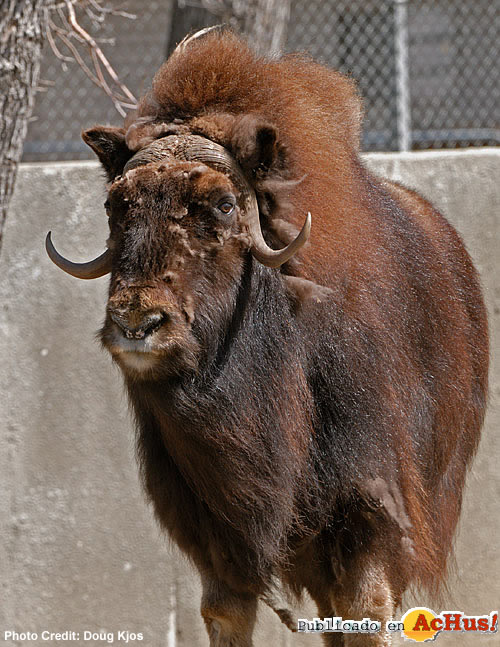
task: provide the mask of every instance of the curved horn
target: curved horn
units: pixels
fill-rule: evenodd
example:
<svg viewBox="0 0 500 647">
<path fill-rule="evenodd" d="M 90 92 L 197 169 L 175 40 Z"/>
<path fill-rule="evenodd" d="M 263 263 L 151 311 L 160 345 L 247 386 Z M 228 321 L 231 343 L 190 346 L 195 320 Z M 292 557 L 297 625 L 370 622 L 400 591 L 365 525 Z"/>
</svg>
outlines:
<svg viewBox="0 0 500 647">
<path fill-rule="evenodd" d="M 284 248 L 280 250 L 274 250 L 268 246 L 263 237 L 260 222 L 258 206 L 255 204 L 255 208 L 249 212 L 247 217 L 246 222 L 252 241 L 252 247 L 251 252 L 256 259 L 263 264 L 270 267 L 280 267 L 299 251 L 307 241 L 310 235 L 311 227 L 311 215 L 308 211 L 303 227 L 295 239 Z"/>
<path fill-rule="evenodd" d="M 217 30 L 221 31 L 227 27 L 222 24 L 211 26 L 202 29 L 192 34 L 186 35 L 181 42 L 180 42 L 172 53 L 172 55 L 175 54 L 182 53 L 188 45 L 199 38 L 203 37 L 209 33 Z"/>
<path fill-rule="evenodd" d="M 253 188 L 251 187 L 238 164 L 225 148 L 211 141 L 199 136 L 186 136 L 179 139 L 180 146 L 174 154 L 178 159 L 179 153 L 187 160 L 204 162 L 227 173 L 235 179 L 244 196 L 246 203 L 246 217 L 244 222 L 249 232 L 252 242 L 251 252 L 258 261 L 267 266 L 275 268 L 281 266 L 300 250 L 307 241 L 310 235 L 311 227 L 311 213 L 307 214 L 305 222 L 299 234 L 289 245 L 280 250 L 274 250 L 268 246 L 264 239 L 261 228 L 258 204 Z"/>
<path fill-rule="evenodd" d="M 76 263 L 68 260 L 58 253 L 51 240 L 51 232 L 48 232 L 45 243 L 47 253 L 54 264 L 67 273 L 77 278 L 84 279 L 94 279 L 103 276 L 111 271 L 111 251 L 108 249 L 98 257 L 91 261 L 84 263 Z"/>
</svg>

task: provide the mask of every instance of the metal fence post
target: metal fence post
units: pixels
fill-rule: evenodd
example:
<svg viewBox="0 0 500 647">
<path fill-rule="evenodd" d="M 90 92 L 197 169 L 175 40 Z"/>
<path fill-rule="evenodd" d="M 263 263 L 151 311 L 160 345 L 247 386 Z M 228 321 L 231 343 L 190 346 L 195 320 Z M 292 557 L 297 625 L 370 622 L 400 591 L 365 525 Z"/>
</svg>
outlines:
<svg viewBox="0 0 500 647">
<path fill-rule="evenodd" d="M 396 99 L 397 115 L 397 131 L 398 149 L 401 151 L 407 151 L 411 149 L 411 114 L 408 53 L 409 47 L 408 18 L 408 0 L 394 0 L 395 41 L 396 71 L 396 81 L 397 95 Z"/>
</svg>

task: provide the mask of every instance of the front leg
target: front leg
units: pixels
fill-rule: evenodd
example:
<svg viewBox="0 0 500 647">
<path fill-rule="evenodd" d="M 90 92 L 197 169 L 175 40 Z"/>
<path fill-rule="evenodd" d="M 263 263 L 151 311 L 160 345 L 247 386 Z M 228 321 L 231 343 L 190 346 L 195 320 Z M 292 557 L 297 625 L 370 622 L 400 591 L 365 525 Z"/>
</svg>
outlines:
<svg viewBox="0 0 500 647">
<path fill-rule="evenodd" d="M 256 618 L 257 596 L 251 593 L 243 593 L 232 591 L 224 582 L 208 576 L 202 576 L 202 584 L 203 590 L 201 606 L 201 613 L 205 622 L 210 641 L 210 647 L 252 647 L 252 635 Z"/>
<path fill-rule="evenodd" d="M 293 632 L 297 632 L 297 623 L 296 614 L 291 610 L 289 601 L 284 592 L 283 587 L 279 579 L 275 577 L 272 577 L 265 593 L 260 596 L 260 599 L 272 609 L 278 616 L 284 625 L 285 625 Z"/>
<path fill-rule="evenodd" d="M 361 620 L 365 617 L 381 622 L 381 632 L 370 634 L 351 634 L 347 633 L 343 635 L 343 644 L 347 647 L 390 647 L 392 643 L 392 635 L 385 630 L 386 622 L 394 618 L 394 614 L 400 600 L 401 595 L 396 584 L 391 583 L 391 579 L 383 565 L 368 558 L 360 561 L 350 569 L 333 589 L 331 593 L 331 598 L 338 615 L 346 619 Z"/>
<path fill-rule="evenodd" d="M 390 647 L 392 643 L 392 635 L 386 631 L 386 621 L 394 619 L 394 614 L 401 601 L 402 585 L 398 578 L 386 569 L 384 563 L 373 554 L 353 559 L 346 570 L 338 573 L 331 581 L 326 577 L 311 583 L 307 587 L 310 594 L 317 605 L 319 618 L 340 617 L 344 620 L 361 621 L 365 618 L 381 622 L 381 631 L 374 633 L 348 633 L 334 632 L 322 634 L 323 644 L 329 647 Z"/>
</svg>

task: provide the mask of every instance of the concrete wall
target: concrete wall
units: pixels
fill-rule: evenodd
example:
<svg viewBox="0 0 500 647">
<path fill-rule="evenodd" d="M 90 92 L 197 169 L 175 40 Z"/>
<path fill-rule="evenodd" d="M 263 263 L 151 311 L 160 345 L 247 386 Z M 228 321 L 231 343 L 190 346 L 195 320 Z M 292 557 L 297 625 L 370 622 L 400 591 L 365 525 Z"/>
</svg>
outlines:
<svg viewBox="0 0 500 647">
<path fill-rule="evenodd" d="M 85 162 L 22 166 L 7 224 L 0 262 L 1 415 L 0 458 L 0 645 L 71 644 L 61 640 L 42 641 L 41 631 L 79 631 L 79 644 L 104 645 L 106 640 L 84 640 L 84 630 L 114 632 L 114 644 L 120 644 L 117 631 L 142 632 L 144 646 L 195 647 L 208 644 L 199 615 L 199 590 L 197 576 L 156 528 L 139 486 L 133 454 L 133 434 L 120 376 L 93 337 L 102 320 L 107 280 L 77 281 L 57 270 L 46 257 L 43 241 L 49 228 L 59 249 L 76 260 L 85 260 L 102 250 L 106 232 L 103 182 L 97 164 Z M 372 155 L 365 159 L 375 171 L 414 186 L 435 202 L 460 230 L 480 270 L 490 313 L 493 357 L 490 407 L 483 441 L 469 479 L 457 546 L 457 572 L 451 583 L 451 598 L 443 608 L 462 610 L 469 614 L 485 614 L 499 607 L 500 527 L 497 503 L 500 497 L 499 442 L 500 357 L 499 353 L 500 313 L 499 249 L 500 245 L 500 150 L 462 152 Z M 269 611 L 263 610 L 255 645 L 295 646 L 320 644 L 316 636 L 287 634 Z M 493 636 L 439 636 L 437 640 L 450 645 L 495 644 Z M 36 641 L 5 639 L 4 631 L 38 632 Z M 415 599 L 421 605 L 432 605 L 423 594 Z M 311 617 L 312 609 L 300 609 L 300 616 Z"/>
</svg>

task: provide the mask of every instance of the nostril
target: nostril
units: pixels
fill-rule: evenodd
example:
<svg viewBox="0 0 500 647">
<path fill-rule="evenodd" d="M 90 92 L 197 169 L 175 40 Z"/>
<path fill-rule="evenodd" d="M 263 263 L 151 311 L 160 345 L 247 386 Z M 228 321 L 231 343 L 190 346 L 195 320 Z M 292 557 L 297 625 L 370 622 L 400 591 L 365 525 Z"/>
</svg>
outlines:
<svg viewBox="0 0 500 647">
<path fill-rule="evenodd" d="M 151 334 L 161 327 L 167 319 L 166 313 L 146 313 L 139 321 L 137 315 L 133 316 L 127 314 L 121 311 L 110 310 L 109 313 L 112 320 L 121 330 L 126 337 L 130 339 L 142 339 Z"/>
<path fill-rule="evenodd" d="M 123 330 L 127 330 L 127 320 L 125 316 L 115 311 L 109 310 L 109 315 L 112 321 L 119 327 Z"/>
<path fill-rule="evenodd" d="M 137 332 L 142 332 L 144 336 L 150 335 L 158 329 L 166 322 L 167 316 L 165 313 L 153 313 L 147 316 L 149 317 L 143 322 Z"/>
</svg>

